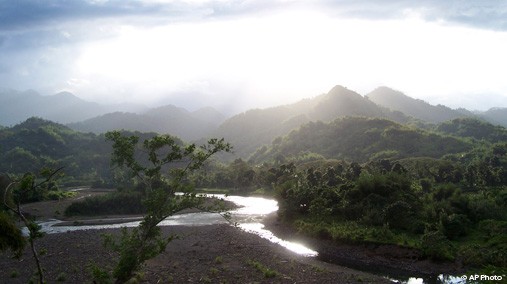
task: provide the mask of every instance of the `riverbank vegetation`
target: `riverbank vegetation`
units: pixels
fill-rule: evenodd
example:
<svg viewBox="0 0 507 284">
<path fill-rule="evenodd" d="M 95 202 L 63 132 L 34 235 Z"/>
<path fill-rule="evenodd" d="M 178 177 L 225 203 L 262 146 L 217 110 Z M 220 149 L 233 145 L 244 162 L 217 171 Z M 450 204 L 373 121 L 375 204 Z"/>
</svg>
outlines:
<svg viewBox="0 0 507 284">
<path fill-rule="evenodd" d="M 321 132 L 322 127 L 335 129 L 328 133 L 337 133 L 341 131 L 329 125 L 323 125 L 315 130 L 303 128 L 263 152 L 297 153 L 294 147 L 303 143 L 311 143 L 308 147 L 323 157 L 310 162 L 299 162 L 293 153 L 292 162 L 279 166 L 281 172 L 274 185 L 280 208 L 279 215 L 302 233 L 341 242 L 359 243 L 394 244 L 417 249 L 427 257 L 437 261 L 449 261 L 458 260 L 469 267 L 484 267 L 488 265 L 506 268 L 507 237 L 507 144 L 503 138 L 507 132 L 502 128 L 489 128 L 490 133 L 479 133 L 475 132 L 477 122 L 469 120 L 456 120 L 438 128 L 439 131 L 450 131 L 467 137 L 446 137 L 424 142 L 427 149 L 434 147 L 426 156 L 418 146 L 413 151 L 418 154 L 410 157 L 405 149 L 413 147 L 412 141 L 403 138 L 410 134 L 407 130 L 400 132 L 399 141 L 404 143 L 388 143 L 395 146 L 388 151 L 392 158 L 370 159 L 362 163 L 330 159 L 329 148 L 325 147 L 321 150 L 315 147 L 334 144 L 330 142 L 314 143 L 304 139 L 293 139 L 306 133 L 307 137 L 313 137 L 312 131 Z M 387 134 L 381 130 L 376 130 L 379 134 L 367 145 L 362 144 L 357 151 L 350 149 L 341 155 L 354 155 L 361 161 L 365 151 L 370 151 L 383 141 Z M 441 148 L 440 139 L 464 146 L 451 153 L 446 150 L 436 155 Z M 415 141 L 427 135 L 423 132 L 415 134 Z M 372 153 L 371 157 L 381 157 Z"/>
<path fill-rule="evenodd" d="M 393 244 L 418 250 L 423 256 L 438 261 L 458 261 L 469 267 L 506 267 L 507 241 L 507 130 L 473 119 L 456 119 L 425 130 L 404 126 L 383 119 L 345 118 L 329 123 L 310 123 L 284 137 L 276 138 L 271 145 L 260 148 L 247 160 L 238 159 L 227 165 L 209 164 L 206 170 L 193 178 L 199 186 L 227 188 L 232 192 L 266 192 L 275 196 L 280 204 L 279 216 L 301 233 L 338 242 L 369 244 Z"/>
</svg>

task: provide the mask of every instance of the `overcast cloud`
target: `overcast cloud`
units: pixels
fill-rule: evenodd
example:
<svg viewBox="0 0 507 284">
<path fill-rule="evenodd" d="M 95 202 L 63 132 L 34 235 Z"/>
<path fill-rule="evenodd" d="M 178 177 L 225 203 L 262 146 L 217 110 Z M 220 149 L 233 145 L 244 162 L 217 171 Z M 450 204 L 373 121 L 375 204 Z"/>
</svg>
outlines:
<svg viewBox="0 0 507 284">
<path fill-rule="evenodd" d="M 153 1 L 99 0 L 79 1 L 57 0 L 0 0 L 0 88 L 33 89 L 47 95 L 65 90 L 73 92 L 84 99 L 110 103 L 130 101 L 148 104 L 171 103 L 193 108 L 205 105 L 247 107 L 260 107 L 293 101 L 325 92 L 338 83 L 363 94 L 382 84 L 402 91 L 409 95 L 435 103 L 444 103 L 453 107 L 484 109 L 494 106 L 507 106 L 507 84 L 502 77 L 507 61 L 504 54 L 507 49 L 507 2 L 491 0 L 473 1 L 404 1 L 400 0 L 376 1 L 339 0 L 335 1 L 299 1 L 281 0 L 239 1 L 159 0 Z M 492 99 L 481 100 L 481 96 Z"/>
</svg>

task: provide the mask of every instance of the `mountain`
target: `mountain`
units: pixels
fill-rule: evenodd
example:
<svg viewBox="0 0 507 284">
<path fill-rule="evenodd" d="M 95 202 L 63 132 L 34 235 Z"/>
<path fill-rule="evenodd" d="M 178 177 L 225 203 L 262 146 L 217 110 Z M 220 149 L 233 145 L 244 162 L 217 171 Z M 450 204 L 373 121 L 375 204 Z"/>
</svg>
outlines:
<svg viewBox="0 0 507 284">
<path fill-rule="evenodd" d="M 201 109 L 193 112 L 171 105 L 151 109 L 141 114 L 130 113 L 126 112 L 116 112 L 106 114 L 79 122 L 67 124 L 73 129 L 84 132 L 104 133 L 110 130 L 119 129 L 134 131 L 163 133 L 173 135 L 187 141 L 191 141 L 196 140 L 208 135 L 211 131 L 217 128 L 219 124 L 223 122 L 225 117 L 217 111 L 211 108 Z"/>
<path fill-rule="evenodd" d="M 507 108 L 492 108 L 487 111 L 480 113 L 479 112 L 479 116 L 492 123 L 502 125 L 502 126 L 507 127 Z"/>
<path fill-rule="evenodd" d="M 18 91 L 5 91 L 0 93 L 0 122 L 5 125 L 10 125 L 18 123 L 25 120 L 30 117 L 34 116 L 43 117 L 47 119 L 59 122 L 68 122 L 81 120 L 98 115 L 106 111 L 103 107 L 95 103 L 87 102 L 80 99 L 69 93 L 65 92 L 60 93 L 50 96 L 43 96 L 34 91 L 16 92 Z"/>
<path fill-rule="evenodd" d="M 310 110 L 310 118 L 313 120 L 329 121 L 341 116 L 360 116 L 379 117 L 385 115 L 384 111 L 375 104 L 359 94 L 348 89 L 342 86 L 335 86 L 325 95 L 317 99 L 317 104 Z"/>
<path fill-rule="evenodd" d="M 224 122 L 226 118 L 224 114 L 223 114 L 217 110 L 211 107 L 205 107 L 192 112 L 192 116 L 200 120 L 210 123 L 211 125 L 215 125 L 217 127 L 223 122 Z"/>
<path fill-rule="evenodd" d="M 96 103 L 85 101 L 68 92 L 61 92 L 57 94 L 48 96 L 43 96 L 36 92 L 31 90 L 22 92 L 11 90 L 2 90 L 0 93 L 0 125 L 13 125 L 35 116 L 61 123 L 68 123 L 80 121 L 110 112 L 114 109 L 117 110 L 137 110 L 142 109 L 142 106 L 126 105 L 101 105 Z"/>
<path fill-rule="evenodd" d="M 223 137 L 234 146 L 236 155 L 245 158 L 254 152 L 258 147 L 271 143 L 273 139 L 279 136 L 284 135 L 310 121 L 330 121 L 339 117 L 352 116 L 381 117 L 387 118 L 401 122 L 408 122 L 409 118 L 401 113 L 389 111 L 388 109 L 378 106 L 366 98 L 342 86 L 335 86 L 326 94 L 321 95 L 311 99 L 305 99 L 296 103 L 287 105 L 263 109 L 250 110 L 227 119 L 211 136 L 216 137 Z"/>
<path fill-rule="evenodd" d="M 470 116 L 474 116 L 474 114 L 464 109 L 454 110 L 442 105 L 434 106 L 422 100 L 412 98 L 398 91 L 385 87 L 380 87 L 366 95 L 370 100 L 376 104 L 390 109 L 394 111 L 399 111 L 405 114 L 424 121 L 432 123 L 439 123 L 461 117 Z"/>
</svg>

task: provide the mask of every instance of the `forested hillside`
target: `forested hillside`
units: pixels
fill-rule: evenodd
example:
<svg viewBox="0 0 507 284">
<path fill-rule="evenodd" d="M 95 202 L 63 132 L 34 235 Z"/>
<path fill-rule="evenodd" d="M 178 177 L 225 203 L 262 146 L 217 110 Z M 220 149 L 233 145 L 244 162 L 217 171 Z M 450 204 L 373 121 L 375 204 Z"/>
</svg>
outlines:
<svg viewBox="0 0 507 284">
<path fill-rule="evenodd" d="M 483 140 L 494 143 L 507 141 L 507 131 L 503 126 L 493 125 L 484 121 L 472 118 L 460 118 L 445 122 L 441 124 L 436 127 L 436 131 L 446 134 L 462 137 L 472 138 L 478 140 Z"/>
<path fill-rule="evenodd" d="M 285 137 L 275 139 L 270 147 L 263 147 L 253 154 L 251 159 L 257 163 L 264 161 L 273 161 L 282 157 L 289 160 L 304 157 L 322 157 L 328 159 L 343 159 L 360 163 L 380 159 L 399 159 L 407 157 L 426 157 L 439 158 L 445 155 L 465 152 L 471 150 L 473 146 L 471 143 L 449 136 L 444 136 L 399 124 L 389 120 L 377 118 L 345 117 L 329 123 L 317 122 L 311 122 L 304 125 L 299 129 L 292 132 Z"/>
<path fill-rule="evenodd" d="M 19 174 L 30 171 L 37 172 L 43 167 L 65 167 L 66 180 L 80 181 L 89 183 L 109 174 L 110 145 L 106 143 L 104 137 L 91 134 L 80 133 L 60 124 L 38 118 L 30 118 L 24 122 L 12 127 L 0 130 L 0 172 Z"/>
</svg>

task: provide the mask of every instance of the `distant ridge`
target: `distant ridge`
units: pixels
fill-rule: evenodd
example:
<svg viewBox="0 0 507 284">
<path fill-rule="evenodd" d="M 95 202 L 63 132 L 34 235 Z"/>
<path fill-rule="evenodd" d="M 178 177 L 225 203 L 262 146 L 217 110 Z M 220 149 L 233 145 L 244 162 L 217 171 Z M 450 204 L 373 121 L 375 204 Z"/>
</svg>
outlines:
<svg viewBox="0 0 507 284">
<path fill-rule="evenodd" d="M 457 118 L 468 116 L 475 116 L 472 112 L 467 111 L 463 109 L 458 110 L 454 110 L 442 105 L 434 106 L 421 100 L 412 98 L 400 92 L 387 87 L 379 87 L 365 96 L 378 105 L 388 108 L 394 111 L 399 111 L 405 114 L 424 121 L 432 123 L 439 123 Z"/>
<path fill-rule="evenodd" d="M 219 124 L 223 122 L 225 118 L 221 113 L 211 108 L 201 109 L 194 112 L 190 112 L 185 109 L 171 105 L 167 105 L 149 110 L 141 114 L 122 112 L 118 112 L 110 113 L 75 123 L 68 124 L 72 129 L 84 132 L 104 133 L 110 130 L 121 129 L 133 131 L 150 132 L 154 132 L 173 135 L 187 141 L 191 141 L 196 140 L 208 135 L 212 131 L 217 128 Z"/>
<path fill-rule="evenodd" d="M 507 108 L 503 107 L 505 108 L 495 107 L 497 108 L 492 108 L 487 111 L 484 112 L 479 114 L 481 117 L 490 122 L 494 124 L 498 124 L 507 127 Z"/>
<path fill-rule="evenodd" d="M 63 92 L 50 96 L 43 96 L 32 90 L 22 92 L 10 90 L 0 90 L 0 126 L 8 127 L 34 116 L 64 124 L 77 131 L 100 133 L 115 129 L 122 129 L 136 131 L 165 133 L 177 136 L 186 141 L 203 141 L 207 137 L 223 137 L 236 146 L 236 157 L 248 158 L 259 147 L 270 144 L 277 137 L 284 135 L 310 121 L 318 121 L 329 122 L 341 117 L 354 116 L 389 119 L 399 123 L 416 123 L 419 127 L 429 123 L 436 124 L 454 119 L 468 117 L 481 118 L 491 123 L 507 127 L 507 108 L 493 108 L 485 112 L 471 112 L 465 109 L 453 109 L 440 105 L 435 106 L 421 100 L 412 98 L 400 92 L 387 87 L 380 87 L 365 96 L 359 94 L 338 84 L 327 93 L 311 98 L 304 99 L 298 102 L 264 109 L 252 109 L 227 119 L 223 114 L 210 107 L 203 108 L 192 112 L 173 105 L 167 105 L 150 109 L 141 105 L 104 105 L 85 101 L 68 92 Z"/>
<path fill-rule="evenodd" d="M 0 91 L 0 124 L 6 126 L 13 125 L 35 116 L 61 123 L 68 123 L 80 121 L 110 112 L 114 109 L 118 110 L 123 109 L 142 109 L 141 106 L 133 106 L 121 105 L 111 106 L 101 105 L 97 103 L 85 101 L 68 92 L 61 92 L 54 95 L 47 96 L 43 96 L 32 90 L 22 92 L 11 90 Z"/>
</svg>

